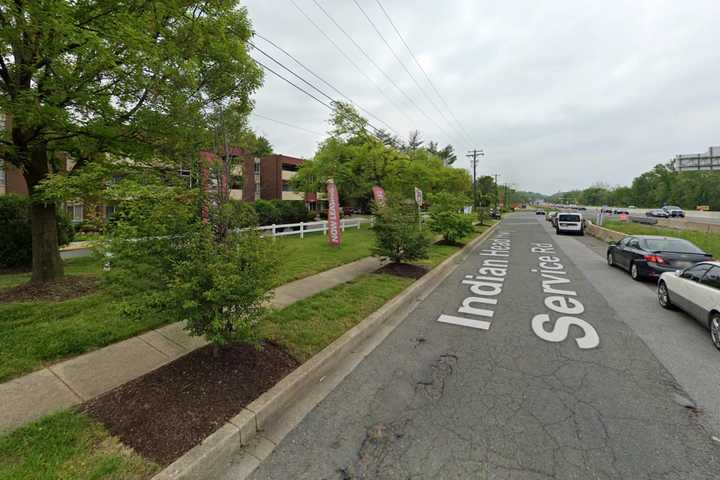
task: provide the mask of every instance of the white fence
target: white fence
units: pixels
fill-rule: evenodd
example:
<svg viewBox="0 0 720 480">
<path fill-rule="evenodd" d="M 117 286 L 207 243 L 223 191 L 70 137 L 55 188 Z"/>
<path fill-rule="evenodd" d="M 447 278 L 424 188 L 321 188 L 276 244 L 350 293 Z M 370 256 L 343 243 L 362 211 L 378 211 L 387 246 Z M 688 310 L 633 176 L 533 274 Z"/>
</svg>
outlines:
<svg viewBox="0 0 720 480">
<path fill-rule="evenodd" d="M 273 238 L 283 236 L 299 235 L 303 239 L 305 234 L 321 232 L 326 236 L 328 229 L 328 221 L 318 221 L 316 222 L 304 222 L 289 224 L 282 224 L 265 226 L 256 228 L 264 236 L 272 236 Z M 344 231 L 349 228 L 353 228 L 360 229 L 362 224 L 368 224 L 372 225 L 374 222 L 374 217 L 367 218 L 359 217 L 360 218 L 341 219 L 341 229 Z"/>
</svg>

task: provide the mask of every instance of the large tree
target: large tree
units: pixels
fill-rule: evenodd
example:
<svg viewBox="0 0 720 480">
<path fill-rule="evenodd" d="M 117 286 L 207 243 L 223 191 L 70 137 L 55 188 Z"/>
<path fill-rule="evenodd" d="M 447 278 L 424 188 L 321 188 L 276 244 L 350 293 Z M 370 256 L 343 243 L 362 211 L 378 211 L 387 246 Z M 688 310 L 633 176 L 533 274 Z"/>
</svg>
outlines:
<svg viewBox="0 0 720 480">
<path fill-rule="evenodd" d="M 246 10 L 234 0 L 0 0 L 0 110 L 8 115 L 8 128 L 0 139 L 0 156 L 23 171 L 31 195 L 49 174 L 64 170 L 63 159 L 69 157 L 81 164 L 95 161 L 107 153 L 133 158 L 168 161 L 179 156 L 191 156 L 198 145 L 211 143 L 212 134 L 207 122 L 208 106 L 222 102 L 226 111 L 250 111 L 250 94 L 261 85 L 262 73 L 248 55 L 246 42 L 252 33 Z M 57 246 L 56 206 L 53 202 L 36 200 L 32 206 L 33 256 L 32 282 L 42 282 L 60 278 L 63 273 Z"/>
</svg>

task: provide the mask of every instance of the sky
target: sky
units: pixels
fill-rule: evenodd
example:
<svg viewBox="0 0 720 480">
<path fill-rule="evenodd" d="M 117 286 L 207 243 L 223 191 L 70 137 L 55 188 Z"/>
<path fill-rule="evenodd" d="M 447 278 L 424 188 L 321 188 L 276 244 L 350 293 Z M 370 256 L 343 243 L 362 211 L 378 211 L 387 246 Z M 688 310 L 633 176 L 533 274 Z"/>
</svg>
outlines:
<svg viewBox="0 0 720 480">
<path fill-rule="evenodd" d="M 339 92 L 363 109 L 362 114 L 376 127 L 390 126 L 402 138 L 417 129 L 424 140 L 454 145 L 459 157 L 456 167 L 469 168 L 468 150 L 483 149 L 477 175 L 499 174 L 498 183 L 509 183 L 519 189 L 547 193 L 587 187 L 600 182 L 613 186 L 630 184 L 633 178 L 680 153 L 701 153 L 720 141 L 720 0 L 247 0 L 242 3 L 247 9 L 255 32 L 281 47 L 337 90 L 318 80 L 278 49 L 256 35 L 252 43 L 334 99 L 343 100 Z M 263 87 L 254 95 L 255 109 L 250 125 L 270 140 L 276 152 L 311 159 L 326 134 L 330 110 L 267 71 Z M 327 103 L 327 99 L 254 49 L 251 55 Z M 414 55 L 410 54 L 381 8 L 383 7 Z M 379 30 L 378 35 L 363 10 Z"/>
</svg>

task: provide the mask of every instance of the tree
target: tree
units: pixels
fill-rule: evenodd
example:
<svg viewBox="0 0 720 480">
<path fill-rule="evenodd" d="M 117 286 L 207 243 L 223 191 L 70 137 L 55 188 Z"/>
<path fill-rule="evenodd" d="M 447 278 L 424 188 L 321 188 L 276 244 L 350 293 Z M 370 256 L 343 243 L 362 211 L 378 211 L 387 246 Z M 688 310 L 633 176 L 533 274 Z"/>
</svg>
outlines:
<svg viewBox="0 0 720 480">
<path fill-rule="evenodd" d="M 462 196 L 446 192 L 435 194 L 430 196 L 431 203 L 430 212 L 430 227 L 432 231 L 442 235 L 444 240 L 449 243 L 456 243 L 461 239 L 470 234 L 474 229 L 472 217 L 468 216 L 461 212 L 462 208 L 468 203 L 468 199 Z"/>
<path fill-rule="evenodd" d="M 212 129 L 208 128 L 207 107 L 222 101 L 226 111 L 248 112 L 251 107 L 249 95 L 261 85 L 262 74 L 246 51 L 251 29 L 246 10 L 235 0 L 198 1 L 158 0 L 148 2 L 25 0 L 0 0 L 0 110 L 8 115 L 8 130 L 0 139 L 0 156 L 22 170 L 30 193 L 51 173 L 63 171 L 68 156 L 80 165 L 93 162 L 107 152 L 136 161 L 181 158 L 185 160 L 201 146 L 212 145 Z M 63 271 L 57 246 L 56 205 L 50 202 L 33 201 L 32 208 L 33 283 L 61 278 Z"/>
<path fill-rule="evenodd" d="M 445 166 L 450 166 L 454 164 L 457 159 L 456 154 L 452 145 L 448 145 L 438 152 L 439 157 L 443 160 Z"/>
<path fill-rule="evenodd" d="M 424 141 L 420 137 L 420 132 L 416 130 L 411 132 L 408 137 L 407 150 L 410 152 L 414 152 L 422 147 Z"/>
<path fill-rule="evenodd" d="M 270 296 L 278 266 L 277 256 L 272 243 L 260 237 L 254 229 L 238 231 L 232 229 L 218 230 L 214 224 L 206 222 L 198 215 L 200 199 L 199 191 L 184 188 L 123 182 L 116 189 L 115 194 L 126 199 L 119 213 L 116 225 L 109 233 L 104 253 L 109 254 L 110 267 L 103 277 L 113 293 L 123 297 L 129 317 L 152 315 L 170 321 L 186 320 L 186 328 L 193 335 L 204 336 L 213 343 L 216 357 L 222 345 L 242 341 L 255 341 L 264 310 L 263 306 Z M 210 218 L 224 217 L 228 224 L 241 227 L 252 221 L 243 207 L 226 205 L 222 215 L 215 213 Z"/>
<path fill-rule="evenodd" d="M 374 255 L 389 259 L 393 262 L 400 263 L 426 258 L 430 242 L 428 235 L 421 228 L 419 222 L 419 215 L 416 203 L 409 201 L 404 201 L 388 198 L 388 204 L 376 210 L 376 222 L 373 229 L 376 239 L 376 243 L 373 249 Z"/>
</svg>

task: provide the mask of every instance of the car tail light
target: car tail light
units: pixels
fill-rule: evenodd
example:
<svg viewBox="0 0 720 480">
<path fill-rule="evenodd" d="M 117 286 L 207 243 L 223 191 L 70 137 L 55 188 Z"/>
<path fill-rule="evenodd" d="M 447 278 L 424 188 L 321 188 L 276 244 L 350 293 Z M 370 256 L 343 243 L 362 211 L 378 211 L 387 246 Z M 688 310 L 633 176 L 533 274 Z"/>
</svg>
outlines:
<svg viewBox="0 0 720 480">
<path fill-rule="evenodd" d="M 664 264 L 665 262 L 664 258 L 658 255 L 648 255 L 644 256 L 645 261 L 652 263 Z"/>
</svg>

